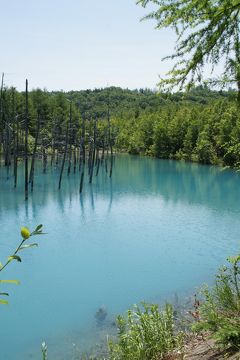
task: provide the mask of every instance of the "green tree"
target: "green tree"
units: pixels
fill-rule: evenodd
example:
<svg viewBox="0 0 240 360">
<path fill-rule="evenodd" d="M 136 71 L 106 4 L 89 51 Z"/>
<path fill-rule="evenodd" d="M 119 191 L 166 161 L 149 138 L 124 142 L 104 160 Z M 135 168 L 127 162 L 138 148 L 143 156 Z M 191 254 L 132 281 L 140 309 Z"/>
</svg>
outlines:
<svg viewBox="0 0 240 360">
<path fill-rule="evenodd" d="M 217 162 L 217 157 L 212 143 L 209 134 L 209 126 L 207 125 L 199 135 L 196 146 L 195 151 L 199 162 L 207 164 L 216 164 Z"/>
<path fill-rule="evenodd" d="M 225 63 L 224 71 L 222 77 L 213 81 L 221 84 L 234 83 L 238 89 L 238 100 L 240 104 L 240 47 L 239 34 L 240 4 L 240 0 L 138 0 L 137 3 L 145 7 L 150 2 L 158 7 L 144 18 L 156 20 L 158 29 L 167 28 L 173 28 L 178 35 L 175 53 L 165 58 L 175 59 L 176 63 L 165 79 L 161 80 L 160 83 L 165 89 L 172 89 L 175 85 L 182 87 L 185 83 L 189 89 L 196 81 L 202 81 L 202 68 L 206 63 L 210 63 L 213 67 L 218 64 L 220 59 L 224 59 Z"/>
</svg>

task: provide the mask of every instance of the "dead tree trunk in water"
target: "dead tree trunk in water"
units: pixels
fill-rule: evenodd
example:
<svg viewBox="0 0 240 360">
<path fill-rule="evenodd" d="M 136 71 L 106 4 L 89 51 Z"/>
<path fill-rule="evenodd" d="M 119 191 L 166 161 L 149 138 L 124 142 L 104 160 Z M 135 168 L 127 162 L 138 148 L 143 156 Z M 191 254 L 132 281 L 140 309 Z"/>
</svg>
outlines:
<svg viewBox="0 0 240 360">
<path fill-rule="evenodd" d="M 70 109 L 69 126 L 69 153 L 68 170 L 68 177 L 71 171 L 72 154 L 72 102 L 70 102 Z"/>
<path fill-rule="evenodd" d="M 108 160 L 109 146 L 109 145 L 107 140 L 107 147 L 105 159 L 105 170 L 107 174 L 108 172 Z"/>
<path fill-rule="evenodd" d="M 104 165 L 105 151 L 105 138 L 106 130 L 104 129 L 103 137 L 102 146 L 102 150 L 101 161 L 101 165 Z"/>
<path fill-rule="evenodd" d="M 108 143 L 107 152 L 106 169 L 106 173 L 107 171 L 107 166 L 108 156 L 109 146 L 110 148 L 110 166 L 109 175 L 110 179 L 112 177 L 113 159 L 113 151 L 112 138 L 111 129 L 110 112 L 110 100 L 108 95 L 108 105 L 107 114 L 108 132 Z"/>
<path fill-rule="evenodd" d="M 91 118 L 89 121 L 89 127 L 88 144 L 88 175 L 90 178 L 91 167 L 92 151 L 93 147 L 92 145 L 93 141 L 92 134 L 92 129 Z"/>
<path fill-rule="evenodd" d="M 108 95 L 107 112 L 107 127 L 106 131 L 107 145 L 107 149 L 105 163 L 105 170 L 107 174 L 108 172 L 108 166 L 109 144 L 110 146 L 109 140 L 110 142 L 109 135 L 110 117 L 110 108 L 109 99 L 109 95 Z"/>
<path fill-rule="evenodd" d="M 51 168 L 54 162 L 55 156 L 55 129 L 56 131 L 55 126 L 55 122 L 53 118 L 53 123 L 54 123 L 53 125 L 51 137 L 52 137 L 51 142 L 51 151 L 52 149 L 51 158 Z"/>
<path fill-rule="evenodd" d="M 12 100 L 12 126 L 13 132 L 12 130 L 13 138 L 13 164 L 14 182 L 14 187 L 17 187 L 15 186 L 15 182 L 16 160 L 16 127 L 16 123 L 15 106 L 15 90 L 16 89 L 12 88 L 12 94 L 11 92 Z"/>
<path fill-rule="evenodd" d="M 69 123 L 67 122 L 66 136 L 65 141 L 65 145 L 64 154 L 62 162 L 61 170 L 60 174 L 59 181 L 58 189 L 60 190 L 61 188 L 61 184 L 63 172 L 66 158 L 68 146 L 68 139 L 69 127 Z"/>
<path fill-rule="evenodd" d="M 96 174 L 94 175 L 98 176 L 100 164 L 100 160 L 99 149 L 99 141 L 97 141 L 96 146 L 96 163 L 95 161 L 96 169 Z"/>
<path fill-rule="evenodd" d="M 28 80 L 26 80 L 26 84 L 25 99 L 25 147 L 24 151 L 25 163 L 25 200 L 28 200 L 28 127 L 29 123 L 28 118 Z"/>
<path fill-rule="evenodd" d="M 7 179 L 9 179 L 9 170 L 11 163 L 11 139 L 12 131 L 10 123 L 9 113 L 6 110 L 7 117 L 5 121 L 5 165 L 7 168 Z"/>
<path fill-rule="evenodd" d="M 112 177 L 113 163 L 113 147 L 112 134 L 110 120 L 109 118 L 109 134 L 110 150 L 110 168 L 109 175 L 110 179 Z"/>
<path fill-rule="evenodd" d="M 34 148 L 32 156 L 31 168 L 30 170 L 29 183 L 31 183 L 31 191 L 33 191 L 34 179 L 35 161 L 36 154 L 37 150 L 37 145 L 39 136 L 40 126 L 40 114 L 38 111 L 37 118 L 37 127 L 35 139 Z"/>
<path fill-rule="evenodd" d="M 81 144 L 80 143 L 81 149 L 81 153 L 79 166 L 81 171 L 80 174 L 80 183 L 79 192 L 82 193 L 84 180 L 85 161 L 85 118 L 83 117 L 82 129 Z"/>
<path fill-rule="evenodd" d="M 17 124 L 16 133 L 16 150 L 14 158 L 14 188 L 18 187 L 17 186 L 17 172 L 18 160 L 18 156 L 19 140 L 19 125 L 18 116 L 16 116 L 14 120 L 15 124 L 16 122 L 15 127 Z"/>
<path fill-rule="evenodd" d="M 95 118 L 94 123 L 94 132 L 92 145 L 92 149 L 90 163 L 90 171 L 89 182 L 91 185 L 92 181 L 93 173 L 95 162 L 96 146 L 96 129 L 97 123 Z"/>
<path fill-rule="evenodd" d="M 42 147 L 42 151 L 43 167 L 43 173 L 46 173 L 47 165 L 47 153 L 46 146 L 43 138 L 42 142 L 43 140 Z"/>
<path fill-rule="evenodd" d="M 74 126 L 73 133 L 73 153 L 74 161 L 73 159 L 74 163 L 74 174 L 76 173 L 77 159 L 77 151 L 76 136 L 76 130 Z"/>
</svg>

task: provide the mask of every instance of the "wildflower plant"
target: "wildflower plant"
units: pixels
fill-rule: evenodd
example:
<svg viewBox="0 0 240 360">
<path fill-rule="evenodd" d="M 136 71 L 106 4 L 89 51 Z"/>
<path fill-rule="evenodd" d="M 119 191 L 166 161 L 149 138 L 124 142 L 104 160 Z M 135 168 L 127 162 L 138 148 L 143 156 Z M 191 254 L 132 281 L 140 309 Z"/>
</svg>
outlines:
<svg viewBox="0 0 240 360">
<path fill-rule="evenodd" d="M 32 247 L 37 247 L 39 243 L 27 243 L 28 240 L 33 236 L 39 235 L 43 235 L 44 234 L 42 231 L 43 225 L 41 224 L 36 227 L 34 231 L 31 232 L 27 227 L 22 227 L 21 230 L 21 240 L 18 246 L 14 252 L 7 259 L 4 264 L 0 263 L 0 272 L 2 271 L 13 261 L 21 262 L 22 260 L 19 254 L 22 251 Z M 0 296 L 4 298 L 0 298 L 0 304 L 8 304 L 8 301 L 4 297 L 9 296 L 9 294 L 5 292 L 0 292 Z M 19 280 L 6 280 L 0 279 L 0 284 L 5 283 L 9 283 L 18 285 L 20 283 Z"/>
</svg>

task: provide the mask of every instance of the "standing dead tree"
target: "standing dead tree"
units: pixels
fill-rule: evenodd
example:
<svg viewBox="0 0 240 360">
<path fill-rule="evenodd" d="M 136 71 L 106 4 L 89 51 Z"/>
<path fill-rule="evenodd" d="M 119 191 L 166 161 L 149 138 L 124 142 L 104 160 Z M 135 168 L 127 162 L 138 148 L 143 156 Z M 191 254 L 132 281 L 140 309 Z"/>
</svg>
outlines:
<svg viewBox="0 0 240 360">
<path fill-rule="evenodd" d="M 29 125 L 28 102 L 28 80 L 26 80 L 25 100 L 25 147 L 24 151 L 25 163 L 25 200 L 28 200 L 28 137 Z"/>
</svg>

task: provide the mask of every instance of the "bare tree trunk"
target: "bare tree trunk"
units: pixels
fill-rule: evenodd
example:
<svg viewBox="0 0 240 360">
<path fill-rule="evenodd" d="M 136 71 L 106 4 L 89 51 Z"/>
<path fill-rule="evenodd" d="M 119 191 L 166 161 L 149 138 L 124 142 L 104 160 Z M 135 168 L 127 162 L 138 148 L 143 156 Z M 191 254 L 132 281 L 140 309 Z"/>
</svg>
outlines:
<svg viewBox="0 0 240 360">
<path fill-rule="evenodd" d="M 80 175 L 80 183 L 79 192 L 82 193 L 84 181 L 84 177 L 85 163 L 85 118 L 83 118 L 82 129 L 81 147 L 82 153 L 80 159 L 80 164 L 79 166 L 81 170 Z"/>
<path fill-rule="evenodd" d="M 12 88 L 12 94 L 11 92 L 12 98 L 12 117 L 13 139 L 13 164 L 14 182 L 14 188 L 15 186 L 15 175 L 16 167 L 15 169 L 16 163 L 16 123 L 15 106 L 15 90 L 16 89 Z"/>
<path fill-rule="evenodd" d="M 95 118 L 94 123 L 94 131 L 93 142 L 92 147 L 93 147 L 91 156 L 90 167 L 90 173 L 89 182 L 91 185 L 92 181 L 93 173 L 95 161 L 96 147 L 96 125 L 97 123 Z"/>
<path fill-rule="evenodd" d="M 47 153 L 46 148 L 44 143 L 42 148 L 43 156 L 43 173 L 46 173 L 47 163 Z"/>
<path fill-rule="evenodd" d="M 100 165 L 99 148 L 97 151 L 97 155 L 96 170 L 96 176 L 98 176 Z"/>
<path fill-rule="evenodd" d="M 28 128 L 29 124 L 28 117 L 28 80 L 26 80 L 26 84 L 25 99 L 25 148 L 24 152 L 25 162 L 25 200 L 28 200 Z"/>
<path fill-rule="evenodd" d="M 18 156 L 19 140 L 19 126 L 18 115 L 17 117 L 16 115 L 15 120 L 17 124 L 16 137 L 16 151 L 14 161 L 14 186 L 16 189 L 17 185 L 17 172 L 18 160 Z"/>
<path fill-rule="evenodd" d="M 52 131 L 52 137 L 51 146 L 52 150 L 51 157 L 51 167 L 52 167 L 55 157 L 55 126 L 54 124 Z"/>
<path fill-rule="evenodd" d="M 6 135 L 6 142 L 5 147 L 6 145 L 5 160 L 5 165 L 7 168 L 7 179 L 9 179 L 9 168 L 11 164 L 11 128 L 9 120 L 9 118 L 8 114 L 6 115 L 8 116 L 5 122 L 6 123 L 6 127 L 5 131 Z"/>
<path fill-rule="evenodd" d="M 37 149 L 37 145 L 39 136 L 40 128 L 40 114 L 38 111 L 37 118 L 37 129 L 35 139 L 34 148 L 32 156 L 31 168 L 30 170 L 29 183 L 31 183 L 31 191 L 33 191 L 34 181 L 34 176 L 35 164 L 35 160 Z"/>
<path fill-rule="evenodd" d="M 60 190 L 61 188 L 61 184 L 63 172 L 66 158 L 68 146 L 68 138 L 69 128 L 69 124 L 67 121 L 67 128 L 66 132 L 65 145 L 64 154 L 62 162 L 61 170 L 60 174 L 59 181 L 58 189 Z"/>
<path fill-rule="evenodd" d="M 76 154 L 77 149 L 76 151 L 76 147 L 74 144 L 74 150 L 73 148 L 74 154 L 74 175 L 76 172 L 77 158 L 77 152 Z"/>
<path fill-rule="evenodd" d="M 96 160 L 95 164 L 96 168 L 96 173 L 95 175 L 97 176 L 99 172 L 100 162 L 99 149 L 100 151 L 99 146 L 99 141 L 97 141 L 96 146 L 96 150 L 97 148 L 96 153 Z"/>
<path fill-rule="evenodd" d="M 108 95 L 107 112 L 107 151 L 105 163 L 105 169 L 107 173 L 108 171 L 108 158 L 110 142 L 110 106 L 109 95 Z"/>
<path fill-rule="evenodd" d="M 76 138 L 76 133 L 75 129 L 76 130 L 74 126 L 73 133 L 73 170 L 74 174 L 76 173 L 77 159 L 77 153 Z"/>
<path fill-rule="evenodd" d="M 56 157 L 56 161 L 55 165 L 58 166 L 59 160 L 59 151 L 57 148 L 57 150 L 56 153 L 57 151 Z"/>
<path fill-rule="evenodd" d="M 112 177 L 113 167 L 113 139 L 112 135 L 111 126 L 110 119 L 109 121 L 109 134 L 110 150 L 110 168 L 109 175 L 110 179 Z"/>
<path fill-rule="evenodd" d="M 104 128 L 103 140 L 102 145 L 102 150 L 101 161 L 101 165 L 105 164 L 104 163 L 105 153 L 105 134 L 106 132 Z"/>
<path fill-rule="evenodd" d="M 72 102 L 70 102 L 70 110 L 69 127 L 69 153 L 68 170 L 68 177 L 71 171 L 72 154 Z"/>
<path fill-rule="evenodd" d="M 240 49 L 239 30 L 239 26 L 237 21 L 236 25 L 235 34 L 235 45 L 234 43 L 235 51 L 235 59 L 234 64 L 236 77 L 237 87 L 237 99 L 238 107 L 240 107 L 240 66 L 239 68 L 240 60 Z"/>
</svg>

